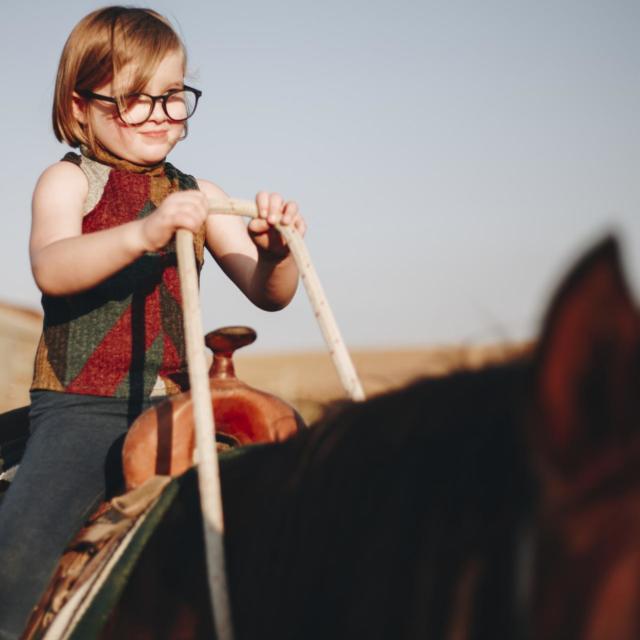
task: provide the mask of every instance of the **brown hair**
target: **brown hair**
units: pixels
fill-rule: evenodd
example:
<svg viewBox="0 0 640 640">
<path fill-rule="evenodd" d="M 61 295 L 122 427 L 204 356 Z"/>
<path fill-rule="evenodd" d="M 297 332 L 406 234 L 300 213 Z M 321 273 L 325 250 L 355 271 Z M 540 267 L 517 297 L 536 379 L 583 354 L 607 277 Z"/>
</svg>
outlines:
<svg viewBox="0 0 640 640">
<path fill-rule="evenodd" d="M 136 62 L 130 84 L 126 89 L 127 93 L 142 90 L 152 76 L 160 61 L 169 53 L 177 50 L 183 53 L 186 66 L 186 51 L 180 39 L 166 18 L 151 9 L 111 6 L 90 13 L 76 25 L 66 42 L 61 55 L 56 81 L 52 115 L 54 131 L 57 139 L 75 147 L 85 144 L 95 154 L 97 144 L 89 122 L 84 126 L 75 118 L 73 110 L 73 91 L 89 90 L 109 82 L 126 65 L 132 61 Z"/>
</svg>

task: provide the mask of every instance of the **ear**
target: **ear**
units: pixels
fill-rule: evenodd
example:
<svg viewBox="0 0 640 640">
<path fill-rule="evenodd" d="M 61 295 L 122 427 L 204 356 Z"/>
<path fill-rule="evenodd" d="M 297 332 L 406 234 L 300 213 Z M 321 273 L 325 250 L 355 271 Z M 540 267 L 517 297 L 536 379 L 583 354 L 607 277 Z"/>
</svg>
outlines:
<svg viewBox="0 0 640 640">
<path fill-rule="evenodd" d="M 606 238 L 582 258 L 559 288 L 549 308 L 534 362 L 534 419 L 531 423 L 533 439 L 538 453 L 548 465 L 564 476 L 589 468 L 607 466 L 612 459 L 622 456 L 632 437 L 640 432 L 640 321 L 622 272 L 617 242 L 612 238 Z"/>
<path fill-rule="evenodd" d="M 76 120 L 83 125 L 86 124 L 87 116 L 86 112 L 88 104 L 87 101 L 76 92 L 74 91 L 72 95 L 72 105 L 73 115 Z"/>
</svg>

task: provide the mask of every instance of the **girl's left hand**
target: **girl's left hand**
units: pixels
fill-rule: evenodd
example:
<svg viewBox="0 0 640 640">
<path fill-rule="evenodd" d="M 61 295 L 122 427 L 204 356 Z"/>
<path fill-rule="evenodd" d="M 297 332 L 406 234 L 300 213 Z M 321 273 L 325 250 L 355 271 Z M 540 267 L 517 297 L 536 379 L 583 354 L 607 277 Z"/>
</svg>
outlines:
<svg viewBox="0 0 640 640">
<path fill-rule="evenodd" d="M 286 241 L 275 227 L 276 223 L 293 226 L 303 237 L 306 230 L 306 224 L 298 209 L 297 203 L 290 201 L 285 202 L 279 193 L 259 192 L 256 197 L 256 203 L 260 217 L 252 219 L 247 227 L 250 236 L 260 252 L 267 254 L 276 259 L 282 259 L 290 253 Z"/>
</svg>

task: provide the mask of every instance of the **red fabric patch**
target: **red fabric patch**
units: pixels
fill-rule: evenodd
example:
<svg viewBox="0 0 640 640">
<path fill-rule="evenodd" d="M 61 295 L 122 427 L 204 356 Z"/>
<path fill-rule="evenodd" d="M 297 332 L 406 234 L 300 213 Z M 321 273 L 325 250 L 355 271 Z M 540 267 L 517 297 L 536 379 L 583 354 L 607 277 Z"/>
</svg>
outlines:
<svg viewBox="0 0 640 640">
<path fill-rule="evenodd" d="M 145 298 L 145 351 L 149 349 L 160 332 L 161 328 L 161 318 L 160 295 L 159 286 L 156 286 L 150 295 Z"/>
<path fill-rule="evenodd" d="M 165 376 L 172 374 L 181 369 L 182 361 L 176 348 L 169 338 L 166 332 L 163 336 L 164 342 L 164 352 L 162 365 L 159 374 Z"/>
<path fill-rule="evenodd" d="M 131 359 L 132 350 L 131 343 L 132 334 L 131 327 L 131 307 L 130 305 L 91 355 L 78 375 L 67 387 L 67 391 L 73 393 L 94 393 L 98 395 L 113 395 L 117 387 L 128 372 L 128 364 Z M 127 367 L 122 369 L 125 362 Z"/>
<path fill-rule="evenodd" d="M 150 177 L 144 174 L 138 174 L 112 170 L 109 175 L 100 200 L 93 210 L 84 217 L 82 225 L 82 233 L 88 233 L 114 227 L 133 220 L 137 219 L 138 215 L 149 199 Z"/>
<path fill-rule="evenodd" d="M 166 289 L 176 301 L 180 305 L 182 305 L 182 301 L 180 284 L 178 270 L 176 266 L 167 266 L 163 273 L 162 279 Z"/>
<path fill-rule="evenodd" d="M 114 395 L 115 391 L 123 379 L 129 374 L 132 357 L 132 336 L 134 329 L 132 325 L 132 305 L 129 305 L 123 314 L 93 352 L 76 378 L 68 385 L 67 390 L 72 393 L 90 393 L 98 395 Z M 144 321 L 145 351 L 149 348 L 160 332 L 161 325 L 160 314 L 160 298 L 159 291 L 157 287 L 151 294 L 146 297 L 144 307 Z"/>
</svg>

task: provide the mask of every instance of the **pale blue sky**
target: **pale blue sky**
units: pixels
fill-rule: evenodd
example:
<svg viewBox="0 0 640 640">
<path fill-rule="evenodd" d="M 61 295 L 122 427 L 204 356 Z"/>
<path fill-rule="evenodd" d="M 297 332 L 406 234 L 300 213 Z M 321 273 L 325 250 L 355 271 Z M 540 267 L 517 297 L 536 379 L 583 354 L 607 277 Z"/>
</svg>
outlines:
<svg viewBox="0 0 640 640">
<path fill-rule="evenodd" d="M 637 288 L 640 281 L 640 6 L 637 0 L 484 2 L 290 0 L 237 2 L 161 1 L 148 4 L 170 18 L 187 43 L 193 84 L 205 92 L 187 138 L 169 158 L 184 171 L 216 182 L 234 197 L 251 198 L 258 189 L 276 190 L 298 201 L 309 223 L 308 246 L 347 342 L 351 346 L 404 346 L 517 339 L 533 335 L 551 288 L 574 255 L 606 229 L 619 229 Z M 86 0 L 0 2 L 0 53 L 5 64 L 2 110 L 4 229 L 0 236 L 1 273 L 0 299 L 38 307 L 39 295 L 32 282 L 27 255 L 31 193 L 38 174 L 67 150 L 54 139 L 50 124 L 51 97 L 58 58 L 69 31 L 82 16 L 105 3 Z M 209 261 L 201 281 L 205 329 L 226 324 L 254 325 L 263 350 L 321 347 L 322 342 L 302 288 L 288 309 L 273 315 L 253 309 Z"/>
</svg>

